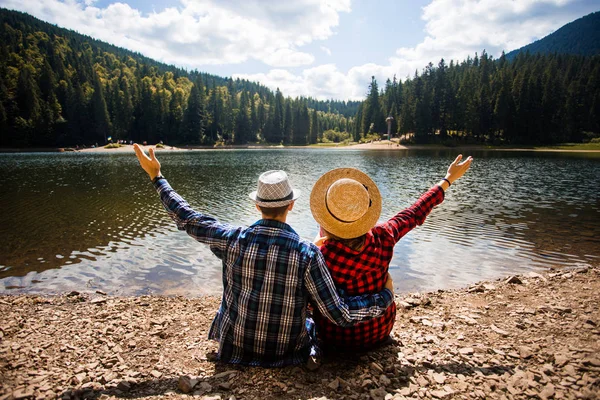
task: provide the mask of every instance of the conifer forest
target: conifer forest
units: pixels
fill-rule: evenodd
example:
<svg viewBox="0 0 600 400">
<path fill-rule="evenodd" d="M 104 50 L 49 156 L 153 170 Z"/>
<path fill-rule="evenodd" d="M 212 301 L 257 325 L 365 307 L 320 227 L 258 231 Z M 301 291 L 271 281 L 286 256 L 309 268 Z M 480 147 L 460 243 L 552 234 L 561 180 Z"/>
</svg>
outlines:
<svg viewBox="0 0 600 400">
<path fill-rule="evenodd" d="M 370 140 L 388 134 L 386 118 L 391 117 L 391 134 L 408 142 L 429 143 L 548 144 L 583 141 L 600 134 L 600 56 L 520 53 L 509 60 L 504 54 L 496 60 L 484 51 L 461 61 L 431 63 L 408 78 L 390 77 L 381 87 L 374 77 L 365 91 L 365 101 L 316 100 L 310 97 L 289 98 L 258 83 L 186 70 L 157 62 L 141 55 L 41 21 L 26 14 L 0 9 L 0 147 L 8 148 L 86 146 L 120 140 L 193 146 L 223 144 L 244 145 L 250 143 L 301 145 L 329 142 Z"/>
</svg>

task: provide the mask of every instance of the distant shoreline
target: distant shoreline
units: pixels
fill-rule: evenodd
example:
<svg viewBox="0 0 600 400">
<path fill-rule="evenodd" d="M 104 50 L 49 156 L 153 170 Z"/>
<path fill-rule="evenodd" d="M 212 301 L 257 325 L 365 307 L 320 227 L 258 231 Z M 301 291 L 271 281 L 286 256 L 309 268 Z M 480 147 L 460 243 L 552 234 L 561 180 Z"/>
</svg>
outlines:
<svg viewBox="0 0 600 400">
<path fill-rule="evenodd" d="M 164 148 L 156 148 L 155 145 L 140 145 L 147 152 L 149 148 L 153 148 L 157 151 L 178 151 L 215 150 L 258 149 L 319 149 L 342 150 L 380 150 L 385 151 L 426 150 L 495 151 L 546 152 L 600 153 L 599 149 L 566 149 L 546 147 L 531 148 L 519 147 L 492 147 L 484 145 L 466 145 L 451 147 L 440 145 L 403 145 L 385 140 L 376 142 L 346 145 L 334 144 L 302 146 L 264 145 L 259 144 L 239 145 L 213 146 L 197 146 L 177 147 L 165 145 Z M 134 153 L 133 146 L 129 145 L 122 145 L 121 147 L 108 149 L 103 146 L 99 147 L 79 148 L 0 148 L 0 153 L 39 153 L 43 152 L 62 153 Z"/>
</svg>

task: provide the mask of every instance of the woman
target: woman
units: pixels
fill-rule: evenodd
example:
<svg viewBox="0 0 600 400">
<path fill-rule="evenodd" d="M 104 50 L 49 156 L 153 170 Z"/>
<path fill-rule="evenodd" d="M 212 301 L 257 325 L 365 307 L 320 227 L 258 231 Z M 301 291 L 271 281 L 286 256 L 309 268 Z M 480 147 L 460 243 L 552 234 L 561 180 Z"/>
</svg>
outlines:
<svg viewBox="0 0 600 400">
<path fill-rule="evenodd" d="M 444 201 L 444 194 L 451 184 L 464 175 L 472 163 L 471 156 L 461 163 L 462 154 L 449 166 L 446 176 L 424 194 L 410 207 L 400 212 L 386 222 L 376 225 L 381 211 L 381 195 L 376 185 L 365 173 L 353 168 L 340 168 L 327 172 L 316 182 L 311 193 L 310 203 L 312 214 L 321 227 L 320 237 L 315 238 L 315 243 L 320 247 L 337 288 L 347 296 L 352 296 L 380 292 L 384 287 L 395 244 L 406 234 L 415 227 L 424 223 L 425 219 L 434 207 Z M 319 337 L 326 347 L 332 347 L 354 349 L 368 349 L 387 342 L 395 320 L 396 307 L 393 303 L 380 317 L 349 327 L 339 327 L 315 311 L 315 321 Z"/>
</svg>

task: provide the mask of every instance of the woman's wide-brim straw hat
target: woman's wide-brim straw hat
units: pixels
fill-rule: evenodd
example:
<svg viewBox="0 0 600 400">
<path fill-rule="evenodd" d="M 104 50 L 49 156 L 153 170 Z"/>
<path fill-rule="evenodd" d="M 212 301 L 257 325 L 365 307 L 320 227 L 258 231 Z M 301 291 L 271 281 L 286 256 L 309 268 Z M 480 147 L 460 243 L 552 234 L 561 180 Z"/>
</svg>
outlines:
<svg viewBox="0 0 600 400">
<path fill-rule="evenodd" d="M 271 170 L 263 173 L 259 176 L 257 190 L 250 193 L 249 196 L 256 204 L 262 207 L 271 208 L 282 207 L 288 205 L 299 197 L 301 193 L 298 189 L 293 189 L 285 172 L 281 170 Z"/>
<path fill-rule="evenodd" d="M 320 224 L 323 229 L 336 236 L 343 239 L 355 238 L 366 234 L 378 221 L 381 211 L 381 197 L 378 187 L 370 177 L 358 169 L 352 168 L 339 168 L 326 173 L 318 179 L 312 190 L 310 198 L 310 206 L 314 219 Z"/>
</svg>

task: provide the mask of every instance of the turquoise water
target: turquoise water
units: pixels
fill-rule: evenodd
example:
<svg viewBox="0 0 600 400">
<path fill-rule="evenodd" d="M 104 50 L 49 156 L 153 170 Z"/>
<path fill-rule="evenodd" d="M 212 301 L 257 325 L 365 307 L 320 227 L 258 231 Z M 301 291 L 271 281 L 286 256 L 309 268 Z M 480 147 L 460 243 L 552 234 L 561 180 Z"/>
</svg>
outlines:
<svg viewBox="0 0 600 400">
<path fill-rule="evenodd" d="M 0 173 L 3 179 L 0 201 L 0 293 L 34 292 L 53 293 L 69 290 L 101 290 L 114 294 L 141 294 L 146 293 L 196 295 L 221 292 L 220 263 L 207 248 L 177 230 L 164 211 L 152 186 L 132 154 L 50 153 L 0 154 Z M 448 191 L 445 201 L 432 212 L 424 225 L 415 229 L 396 245 L 391 270 L 398 292 L 452 288 L 513 273 L 552 267 L 598 264 L 600 253 L 600 155 L 593 153 L 489 152 L 473 152 L 475 160 L 471 170 Z M 267 169 L 285 169 L 294 185 L 304 192 L 287 220 L 303 238 L 312 239 L 318 230 L 307 203 L 311 187 L 321 174 L 333 168 L 352 166 L 367 172 L 378 185 L 383 197 L 382 220 L 408 206 L 443 176 L 457 151 L 379 151 L 298 149 L 271 150 L 218 150 L 158 153 L 163 173 L 175 189 L 195 208 L 218 217 L 222 222 L 249 225 L 259 217 L 247 194 L 255 188 L 258 175 Z"/>
</svg>

